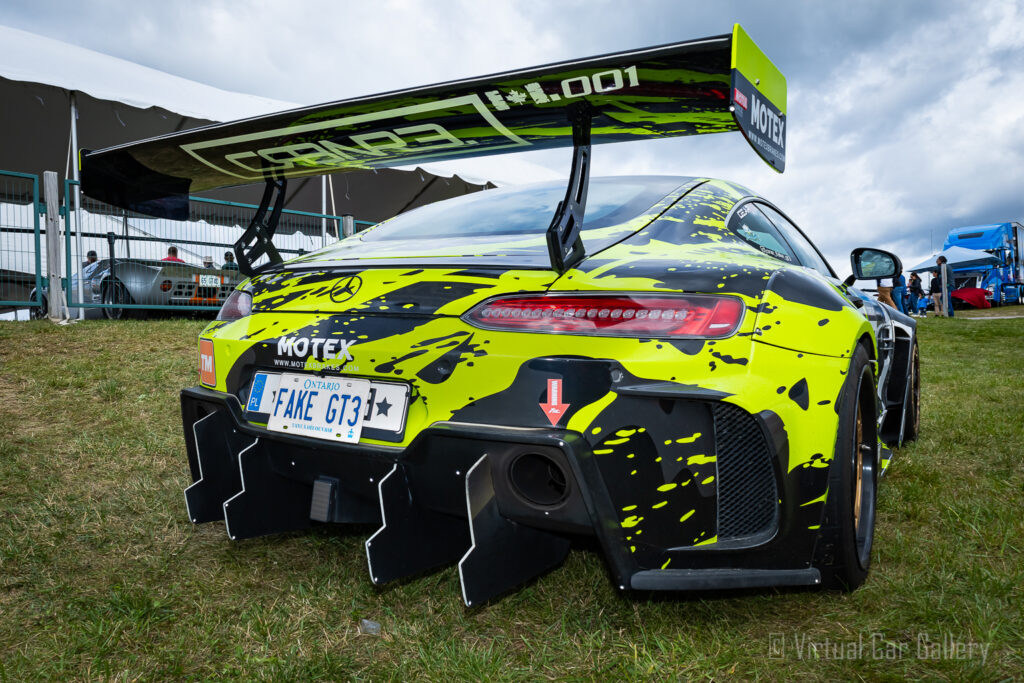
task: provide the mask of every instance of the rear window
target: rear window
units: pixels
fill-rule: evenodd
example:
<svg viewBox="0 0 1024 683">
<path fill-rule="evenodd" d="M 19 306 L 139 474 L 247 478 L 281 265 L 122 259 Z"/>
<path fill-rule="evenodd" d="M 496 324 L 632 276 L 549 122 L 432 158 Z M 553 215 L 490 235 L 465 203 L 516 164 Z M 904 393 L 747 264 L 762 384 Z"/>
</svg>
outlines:
<svg viewBox="0 0 1024 683">
<path fill-rule="evenodd" d="M 363 241 L 375 241 L 467 237 L 543 235 L 550 224 L 558 203 L 565 197 L 566 182 L 554 182 L 536 185 L 488 190 L 425 206 L 394 218 L 363 234 Z M 688 178 L 672 177 L 596 178 L 589 182 L 582 237 L 590 252 L 598 245 L 588 242 L 588 231 L 592 241 L 600 241 L 593 231 L 625 222 L 644 213 L 665 196 L 684 183 Z"/>
</svg>

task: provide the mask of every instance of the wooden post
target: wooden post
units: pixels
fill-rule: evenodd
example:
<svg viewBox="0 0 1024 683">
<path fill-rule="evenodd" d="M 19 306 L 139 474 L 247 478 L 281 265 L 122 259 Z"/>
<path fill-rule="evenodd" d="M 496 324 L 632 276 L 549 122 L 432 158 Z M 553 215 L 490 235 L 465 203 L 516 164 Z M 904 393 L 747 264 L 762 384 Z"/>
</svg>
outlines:
<svg viewBox="0 0 1024 683">
<path fill-rule="evenodd" d="M 68 309 L 61 284 L 62 243 L 60 227 L 61 223 L 60 218 L 58 179 L 57 173 L 52 171 L 44 171 L 44 200 L 46 208 L 47 289 L 48 317 L 52 320 L 64 320 L 68 318 Z"/>
</svg>

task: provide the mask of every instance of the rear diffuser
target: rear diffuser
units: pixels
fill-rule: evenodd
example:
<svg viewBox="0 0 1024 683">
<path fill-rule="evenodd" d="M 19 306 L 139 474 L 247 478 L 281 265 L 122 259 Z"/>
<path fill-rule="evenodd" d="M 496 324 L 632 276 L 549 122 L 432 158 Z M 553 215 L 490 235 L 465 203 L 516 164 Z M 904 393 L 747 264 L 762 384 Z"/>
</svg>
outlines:
<svg viewBox="0 0 1024 683">
<path fill-rule="evenodd" d="M 464 602 L 468 607 L 481 604 L 524 583 L 561 563 L 568 554 L 570 542 L 567 538 L 510 521 L 501 515 L 494 490 L 490 459 L 484 454 L 466 474 L 466 499 L 472 545 L 459 562 L 459 570 Z"/>
<path fill-rule="evenodd" d="M 455 562 L 470 543 L 465 522 L 461 518 L 431 510 L 418 504 L 411 490 L 404 463 L 398 463 L 378 484 L 382 522 L 381 528 L 368 539 L 365 544 L 370 575 L 373 582 L 378 585 Z"/>
</svg>

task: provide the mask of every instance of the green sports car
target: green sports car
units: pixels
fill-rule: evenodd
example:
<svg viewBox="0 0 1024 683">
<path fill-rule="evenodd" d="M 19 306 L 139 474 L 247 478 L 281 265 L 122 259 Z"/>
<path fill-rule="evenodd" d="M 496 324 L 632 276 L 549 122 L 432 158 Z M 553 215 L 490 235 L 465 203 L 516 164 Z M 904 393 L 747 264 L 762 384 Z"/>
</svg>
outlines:
<svg viewBox="0 0 1024 683">
<path fill-rule="evenodd" d="M 188 191 L 251 181 L 267 182 L 262 209 L 235 248 L 245 279 L 199 339 L 200 383 L 180 395 L 192 483 L 185 493 L 189 517 L 195 524 L 223 519 L 232 540 L 294 530 L 324 523 L 372 523 L 380 527 L 366 542 L 370 578 L 378 584 L 457 562 L 466 605 L 482 604 L 562 562 L 575 536 L 596 536 L 616 585 L 624 589 L 688 590 L 788 585 L 859 586 L 868 574 L 878 481 L 895 447 L 917 435 L 919 382 L 915 321 L 854 290 L 854 279 L 893 276 L 901 267 L 896 256 L 860 248 L 851 257 L 854 275 L 843 282 L 805 235 L 776 206 L 735 183 L 697 177 L 588 177 L 592 143 L 740 130 L 767 164 L 781 172 L 785 157 L 785 79 L 737 25 L 733 34 L 366 98 L 190 131 L 83 155 L 83 190 L 97 198 L 154 214 L 179 216 Z M 287 177 L 570 144 L 573 149 L 571 180 L 486 191 L 416 209 L 312 254 L 283 263 L 271 243 Z"/>
</svg>

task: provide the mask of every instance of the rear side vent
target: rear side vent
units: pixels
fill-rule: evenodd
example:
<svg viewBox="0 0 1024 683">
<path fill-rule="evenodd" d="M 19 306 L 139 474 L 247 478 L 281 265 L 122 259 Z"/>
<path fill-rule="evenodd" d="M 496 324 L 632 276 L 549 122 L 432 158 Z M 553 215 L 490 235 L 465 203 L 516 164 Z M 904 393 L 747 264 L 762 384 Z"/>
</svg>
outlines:
<svg viewBox="0 0 1024 683">
<path fill-rule="evenodd" d="M 713 406 L 716 440 L 718 476 L 719 516 L 718 533 L 719 541 L 765 534 L 773 530 L 777 523 L 778 509 L 778 496 L 771 452 L 764 434 L 753 416 L 735 405 L 717 401 Z"/>
</svg>

